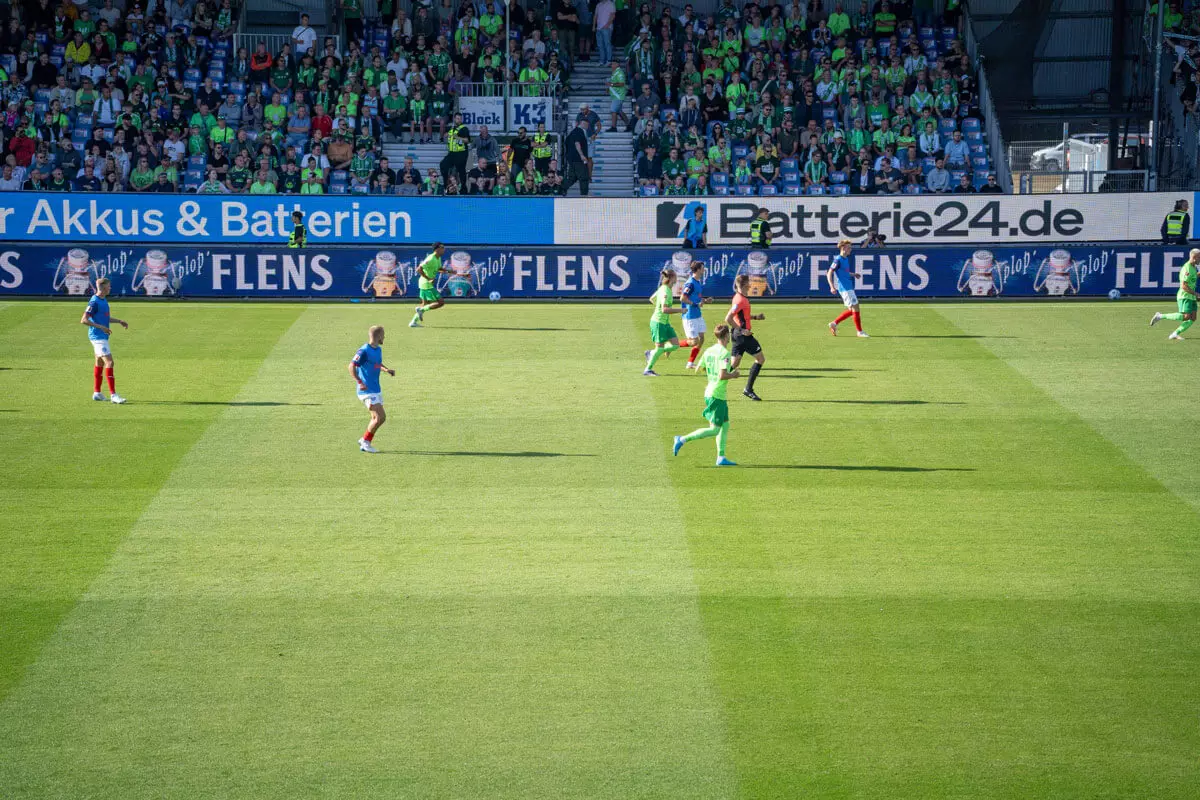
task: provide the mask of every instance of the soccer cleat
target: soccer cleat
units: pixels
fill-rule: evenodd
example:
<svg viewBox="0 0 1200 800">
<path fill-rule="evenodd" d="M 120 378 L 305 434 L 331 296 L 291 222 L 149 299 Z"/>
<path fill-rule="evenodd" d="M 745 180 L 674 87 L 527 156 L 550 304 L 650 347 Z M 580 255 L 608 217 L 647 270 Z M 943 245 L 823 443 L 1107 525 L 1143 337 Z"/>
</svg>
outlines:
<svg viewBox="0 0 1200 800">
<path fill-rule="evenodd" d="M 828 326 L 832 335 L 835 336 L 837 335 L 838 325 L 836 322 L 829 322 Z"/>
<path fill-rule="evenodd" d="M 761 401 L 761 399 L 752 389 L 746 389 L 743 391 L 743 395 L 751 400 L 756 401 Z"/>
<path fill-rule="evenodd" d="M 425 312 L 424 306 L 417 306 L 415 310 L 418 320 L 419 321 L 423 322 L 423 316 Z"/>
<path fill-rule="evenodd" d="M 684 439 L 680 436 L 675 436 L 673 442 L 673 456 L 677 456 L 678 453 L 685 443 Z"/>
<path fill-rule="evenodd" d="M 95 401 L 104 401 L 105 399 L 104 395 L 100 392 L 94 392 L 91 398 Z"/>
<path fill-rule="evenodd" d="M 412 319 L 407 327 L 414 328 L 422 327 L 420 323 L 416 319 Z"/>
<path fill-rule="evenodd" d="M 695 363 L 691 361 L 690 361 L 685 364 L 685 369 L 695 369 Z"/>
<path fill-rule="evenodd" d="M 720 467 L 733 466 L 737 466 L 737 463 L 730 460 L 723 456 L 719 456 L 716 462 L 716 466 Z"/>
<path fill-rule="evenodd" d="M 870 338 L 868 334 L 866 332 L 862 331 L 858 331 L 857 334 L 856 334 L 858 338 Z"/>
<path fill-rule="evenodd" d="M 364 439 L 359 440 L 360 451 L 373 454 L 379 452 L 372 444 Z"/>
<path fill-rule="evenodd" d="M 1151 328 L 1158 323 L 1162 318 L 1162 314 L 1157 312 L 1152 316 L 1150 323 Z"/>
<path fill-rule="evenodd" d="M 127 401 L 118 394 L 114 393 L 110 396 L 110 401 L 115 404 L 123 404 Z"/>
<path fill-rule="evenodd" d="M 658 377 L 658 374 L 654 371 L 650 369 L 645 369 L 642 376 Z"/>
<path fill-rule="evenodd" d="M 1183 337 L 1175 332 L 1173 332 L 1169 335 L 1168 340 L 1183 341 Z"/>
</svg>

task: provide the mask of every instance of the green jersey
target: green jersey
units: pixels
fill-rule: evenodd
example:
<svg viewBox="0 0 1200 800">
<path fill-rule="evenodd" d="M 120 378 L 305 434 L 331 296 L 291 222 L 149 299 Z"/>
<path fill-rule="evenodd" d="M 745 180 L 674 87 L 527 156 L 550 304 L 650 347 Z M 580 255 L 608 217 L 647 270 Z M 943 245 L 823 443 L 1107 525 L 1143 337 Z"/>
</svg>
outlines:
<svg viewBox="0 0 1200 800">
<path fill-rule="evenodd" d="M 1179 275 L 1180 288 L 1177 293 L 1177 300 L 1194 300 L 1197 289 L 1197 280 L 1200 275 L 1200 270 L 1190 262 L 1186 262 L 1181 269 Z"/>
<path fill-rule="evenodd" d="M 652 323 L 665 324 L 669 324 L 670 317 L 666 310 L 672 307 L 673 303 L 673 299 L 671 287 L 664 284 L 659 287 L 654 296 L 654 300 L 655 310 L 651 319 Z"/>
<path fill-rule="evenodd" d="M 705 398 L 726 399 L 727 386 L 728 380 L 720 379 L 721 370 L 730 371 L 731 357 L 730 351 L 718 342 L 707 349 L 701 356 L 699 366 L 705 370 L 708 379 L 708 383 L 705 391 Z"/>
<path fill-rule="evenodd" d="M 442 259 L 435 253 L 431 253 L 424 259 L 418 267 L 419 273 L 419 288 L 423 290 L 431 290 L 435 288 L 435 282 L 437 274 L 442 267 Z"/>
</svg>

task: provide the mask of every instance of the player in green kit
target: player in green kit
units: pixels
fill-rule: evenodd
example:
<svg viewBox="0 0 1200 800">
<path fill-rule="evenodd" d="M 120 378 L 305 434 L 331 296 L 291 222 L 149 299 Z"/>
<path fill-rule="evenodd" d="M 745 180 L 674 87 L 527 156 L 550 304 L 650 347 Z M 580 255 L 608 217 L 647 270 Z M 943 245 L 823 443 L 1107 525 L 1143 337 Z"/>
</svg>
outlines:
<svg viewBox="0 0 1200 800">
<path fill-rule="evenodd" d="M 729 417 L 726 396 L 728 380 L 740 377 L 739 371 L 731 367 L 730 328 L 724 324 L 716 326 L 714 333 L 718 341 L 701 355 L 697 372 L 702 368 L 709 379 L 705 393 L 706 404 L 703 416 L 709 423 L 709 427 L 699 429 L 683 436 L 674 436 L 673 455 L 677 455 L 686 442 L 706 438 L 716 437 L 718 458 L 716 466 L 737 466 L 724 456 L 729 426 Z"/>
<path fill-rule="evenodd" d="M 1192 249 L 1189 254 L 1189 260 L 1182 267 L 1179 274 L 1179 288 L 1177 292 L 1178 312 L 1166 314 L 1155 313 L 1151 320 L 1151 327 L 1161 320 L 1180 321 L 1180 326 L 1168 336 L 1169 340 L 1182 341 L 1182 333 L 1189 329 L 1197 319 L 1197 280 L 1200 275 L 1200 249 Z"/>
<path fill-rule="evenodd" d="M 445 302 L 436 287 L 436 279 L 438 274 L 449 272 L 442 265 L 442 258 L 445 249 L 443 243 L 435 242 L 432 247 L 432 251 L 418 266 L 419 288 L 419 295 L 421 302 L 416 308 L 415 313 L 409 324 L 410 328 L 420 327 L 425 312 L 445 306 Z"/>
<path fill-rule="evenodd" d="M 670 315 L 681 313 L 681 309 L 672 306 L 673 300 L 672 289 L 676 280 L 676 274 L 674 270 L 667 268 L 662 270 L 660 284 L 657 290 L 649 299 L 656 306 L 650 324 L 651 337 L 656 347 L 644 353 L 647 360 L 643 375 L 657 377 L 657 373 L 652 370 L 660 356 L 679 348 L 679 341 L 676 333 L 670 323 Z"/>
</svg>

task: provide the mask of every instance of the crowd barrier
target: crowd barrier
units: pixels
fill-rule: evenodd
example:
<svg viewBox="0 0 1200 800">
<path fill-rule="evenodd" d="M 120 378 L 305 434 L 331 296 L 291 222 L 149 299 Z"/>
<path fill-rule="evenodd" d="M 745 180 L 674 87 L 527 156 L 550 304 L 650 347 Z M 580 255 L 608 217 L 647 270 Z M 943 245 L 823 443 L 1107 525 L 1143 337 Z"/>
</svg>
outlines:
<svg viewBox="0 0 1200 800">
<path fill-rule="evenodd" d="M 352 195 L 327 196 L 38 193 L 0 193 L 0 241 L 165 244 L 190 244 L 194 246 L 283 244 L 291 231 L 291 211 L 304 211 L 311 245 L 397 246 L 442 241 L 455 245 L 518 246 L 670 246 L 681 241 L 681 227 L 701 209 L 710 245 L 740 246 L 748 243 L 750 222 L 760 206 L 768 208 L 776 244 L 807 246 L 834 244 L 842 236 L 861 240 L 873 227 L 893 245 L 957 244 L 979 246 L 1010 244 L 1092 243 L 1159 240 L 1162 220 L 1179 198 L 1194 202 L 1193 193 L 1162 193 L 1013 196 L 1008 195 L 739 197 L 587 198 L 453 198 Z"/>
<path fill-rule="evenodd" d="M 0 295 L 86 297 L 101 276 L 111 279 L 114 295 L 162 298 L 340 298 L 411 302 L 416 296 L 416 266 L 428 251 L 423 247 L 311 247 L 301 250 L 273 247 L 222 246 L 92 245 L 0 243 Z M 439 289 L 452 298 L 486 298 L 494 292 L 505 298 L 595 298 L 645 300 L 657 286 L 663 266 L 675 266 L 682 279 L 693 258 L 704 262 L 706 294 L 729 297 L 735 275 L 749 274 L 752 296 L 785 298 L 830 297 L 825 274 L 836 252 L 833 247 L 779 247 L 766 252 L 731 247 L 686 252 L 672 248 L 598 247 L 465 247 L 448 250 L 443 261 L 451 273 L 439 276 Z M 1001 297 L 1105 296 L 1115 289 L 1126 295 L 1174 294 L 1187 248 L 1137 244 L 1057 246 L 941 246 L 858 249 L 851 255 L 861 297 L 917 298 L 972 297 L 984 302 Z"/>
</svg>

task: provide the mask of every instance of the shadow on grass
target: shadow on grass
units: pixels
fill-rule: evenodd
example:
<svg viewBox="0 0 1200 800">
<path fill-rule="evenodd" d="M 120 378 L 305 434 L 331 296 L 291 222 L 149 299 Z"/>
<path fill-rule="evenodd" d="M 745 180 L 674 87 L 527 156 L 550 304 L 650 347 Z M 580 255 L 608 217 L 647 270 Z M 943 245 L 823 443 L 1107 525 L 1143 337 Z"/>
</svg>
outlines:
<svg viewBox="0 0 1200 800">
<path fill-rule="evenodd" d="M 834 372 L 838 373 L 845 372 L 881 372 L 885 370 L 879 369 L 845 368 L 823 367 L 778 367 L 770 366 L 763 369 L 764 374 L 769 374 L 779 372 Z"/>
<path fill-rule="evenodd" d="M 18 367 L 0 366 L 0 371 L 38 371 L 38 368 L 24 367 Z"/>
<path fill-rule="evenodd" d="M 531 458 L 550 458 L 595 457 L 595 454 L 578 454 L 551 452 L 527 451 L 494 452 L 490 451 L 413 451 L 391 451 L 391 454 L 402 455 L 461 457 Z"/>
<path fill-rule="evenodd" d="M 448 330 L 467 330 L 490 331 L 514 331 L 537 332 L 584 332 L 588 329 L 582 329 L 551 327 L 514 327 L 492 326 L 434 326 L 432 327 Z"/>
<path fill-rule="evenodd" d="M 868 471 L 906 473 L 950 472 L 970 472 L 977 471 L 973 468 L 934 468 L 880 465 L 828 465 L 806 464 L 772 465 L 766 464 L 745 464 L 740 467 L 744 469 L 801 470 L 855 471 Z"/>
<path fill-rule="evenodd" d="M 784 399 L 782 400 L 765 400 L 764 402 L 802 403 L 817 404 L 839 404 L 862 405 L 892 405 L 903 406 L 936 405 L 951 406 L 966 405 L 966 402 L 952 401 L 897 400 L 852 400 L 824 399 Z"/>
<path fill-rule="evenodd" d="M 166 405 L 244 407 L 270 407 L 293 406 L 320 406 L 320 403 L 299 403 L 268 401 L 225 401 L 152 400 L 148 401 L 137 401 L 138 405 Z"/>
<path fill-rule="evenodd" d="M 997 339 L 1017 339 L 1021 337 L 1005 335 L 993 336 L 958 334 L 934 335 L 873 335 L 870 338 L 889 339 Z"/>
</svg>

